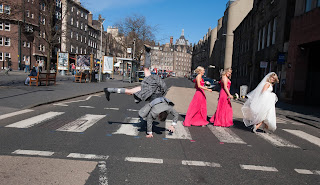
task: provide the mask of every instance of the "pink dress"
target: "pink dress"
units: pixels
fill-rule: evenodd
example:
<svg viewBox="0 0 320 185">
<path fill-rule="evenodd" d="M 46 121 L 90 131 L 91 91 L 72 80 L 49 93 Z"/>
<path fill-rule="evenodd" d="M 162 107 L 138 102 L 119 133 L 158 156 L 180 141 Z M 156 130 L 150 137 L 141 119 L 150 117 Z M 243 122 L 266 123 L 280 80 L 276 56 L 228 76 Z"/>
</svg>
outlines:
<svg viewBox="0 0 320 185">
<path fill-rule="evenodd" d="M 230 100 L 228 97 L 228 96 L 223 87 L 223 85 L 221 81 L 219 83 L 221 87 L 217 108 L 217 109 L 213 117 L 211 117 L 210 122 L 215 124 L 214 125 L 214 126 L 229 127 L 233 125 L 233 112 Z M 230 91 L 231 82 L 232 81 L 228 80 L 227 87 L 229 90 Z"/>
<path fill-rule="evenodd" d="M 195 85 L 196 91 L 194 96 L 190 104 L 189 105 L 185 119 L 183 123 L 183 125 L 188 127 L 192 125 L 195 126 L 201 126 L 206 125 L 208 124 L 207 117 L 207 106 L 206 97 L 203 89 L 198 88 L 197 83 Z M 203 78 L 200 82 L 201 86 L 204 86 L 204 81 Z"/>
</svg>

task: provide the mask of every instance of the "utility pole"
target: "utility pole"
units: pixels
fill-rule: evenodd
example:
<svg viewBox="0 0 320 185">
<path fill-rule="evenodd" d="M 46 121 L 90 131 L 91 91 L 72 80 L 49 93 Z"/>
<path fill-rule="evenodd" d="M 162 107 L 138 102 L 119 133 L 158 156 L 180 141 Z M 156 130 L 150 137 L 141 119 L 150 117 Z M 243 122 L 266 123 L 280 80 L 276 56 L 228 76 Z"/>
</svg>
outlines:
<svg viewBox="0 0 320 185">
<path fill-rule="evenodd" d="M 134 60 L 135 56 L 135 43 L 136 39 L 133 39 L 133 52 L 132 57 Z"/>
<path fill-rule="evenodd" d="M 101 82 L 101 70 L 102 64 L 101 66 L 102 60 L 102 42 L 103 36 L 102 38 L 103 33 L 102 35 L 103 31 L 102 29 L 103 27 L 103 23 L 105 19 L 100 16 L 102 15 L 99 15 L 99 21 L 101 25 L 101 40 L 100 45 L 101 43 L 100 48 L 100 56 L 99 71 L 99 82 Z"/>
</svg>

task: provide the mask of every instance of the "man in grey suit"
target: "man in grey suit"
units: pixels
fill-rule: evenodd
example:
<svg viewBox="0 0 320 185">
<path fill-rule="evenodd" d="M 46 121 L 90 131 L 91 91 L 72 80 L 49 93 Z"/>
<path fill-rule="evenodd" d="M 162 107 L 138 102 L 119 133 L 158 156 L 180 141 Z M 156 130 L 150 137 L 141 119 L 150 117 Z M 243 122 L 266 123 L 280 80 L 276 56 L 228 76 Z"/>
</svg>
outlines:
<svg viewBox="0 0 320 185">
<path fill-rule="evenodd" d="M 159 121 L 165 121 L 168 115 L 168 114 L 172 114 L 174 116 L 172 124 L 168 130 L 170 131 L 168 132 L 174 132 L 176 128 L 174 128 L 177 123 L 179 115 L 177 111 L 173 108 L 174 104 L 173 102 L 172 102 L 168 99 L 164 97 L 159 97 L 157 98 L 156 98 L 139 110 L 139 116 L 147 121 L 147 136 L 145 137 L 149 138 L 153 137 L 152 130 L 152 125 L 154 120 L 159 119 Z"/>
<path fill-rule="evenodd" d="M 141 86 L 136 87 L 131 89 L 121 88 L 104 88 L 105 95 L 107 100 L 110 101 L 110 94 L 113 93 L 125 94 L 130 95 L 134 95 L 135 100 L 136 104 L 143 100 L 144 101 L 151 101 L 159 97 L 163 97 L 167 91 L 167 87 L 164 81 L 157 75 L 152 75 L 149 69 L 151 66 L 151 57 L 150 55 L 151 47 L 147 45 L 145 45 L 146 56 L 145 60 L 145 64 L 143 68 L 145 77 L 141 83 Z"/>
</svg>

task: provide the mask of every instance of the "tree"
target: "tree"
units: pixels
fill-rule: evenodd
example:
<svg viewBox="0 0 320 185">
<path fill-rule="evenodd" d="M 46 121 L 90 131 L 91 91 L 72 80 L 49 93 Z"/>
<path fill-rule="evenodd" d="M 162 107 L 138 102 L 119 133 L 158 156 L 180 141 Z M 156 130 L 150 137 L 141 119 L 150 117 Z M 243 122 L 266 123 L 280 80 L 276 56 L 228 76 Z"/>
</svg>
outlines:
<svg viewBox="0 0 320 185">
<path fill-rule="evenodd" d="M 141 60 L 142 53 L 144 50 L 144 44 L 153 45 L 155 45 L 155 38 L 154 33 L 156 29 L 155 27 L 151 26 L 146 23 L 146 18 L 143 16 L 134 14 L 133 16 L 129 16 L 115 24 L 116 25 L 114 26 L 119 28 L 119 32 L 125 36 L 125 40 L 123 43 L 125 48 L 133 48 L 133 42 L 135 42 L 134 53 L 134 55 L 137 60 Z"/>
</svg>

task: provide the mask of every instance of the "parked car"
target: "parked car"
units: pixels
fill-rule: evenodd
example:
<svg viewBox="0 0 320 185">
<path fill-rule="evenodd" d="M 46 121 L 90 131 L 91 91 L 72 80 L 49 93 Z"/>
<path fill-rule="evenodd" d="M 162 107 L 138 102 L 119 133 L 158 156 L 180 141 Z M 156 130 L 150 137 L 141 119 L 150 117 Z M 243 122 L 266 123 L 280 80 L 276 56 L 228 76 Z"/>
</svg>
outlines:
<svg viewBox="0 0 320 185">
<path fill-rule="evenodd" d="M 144 79 L 145 76 L 144 71 L 136 71 L 136 73 L 137 81 L 140 82 Z"/>
<path fill-rule="evenodd" d="M 218 82 L 214 79 L 207 78 L 203 78 L 206 84 L 206 82 L 209 82 L 210 84 L 211 85 L 207 88 L 214 90 L 218 90 L 220 86 L 219 86 Z"/>
</svg>

